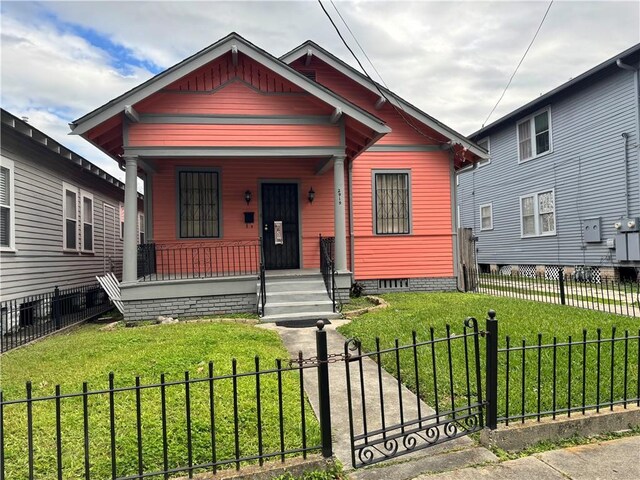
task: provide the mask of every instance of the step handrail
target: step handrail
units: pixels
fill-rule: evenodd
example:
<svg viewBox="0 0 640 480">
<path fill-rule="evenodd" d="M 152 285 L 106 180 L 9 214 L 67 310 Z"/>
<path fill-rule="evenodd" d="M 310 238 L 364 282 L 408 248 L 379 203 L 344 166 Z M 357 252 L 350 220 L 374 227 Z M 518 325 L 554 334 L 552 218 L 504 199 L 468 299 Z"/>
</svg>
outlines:
<svg viewBox="0 0 640 480">
<path fill-rule="evenodd" d="M 327 292 L 332 302 L 332 311 L 336 313 L 336 299 L 335 276 L 335 264 L 333 252 L 333 248 L 335 241 L 335 237 L 323 237 L 320 233 L 319 237 L 320 253 L 320 263 L 321 271 Z"/>
</svg>

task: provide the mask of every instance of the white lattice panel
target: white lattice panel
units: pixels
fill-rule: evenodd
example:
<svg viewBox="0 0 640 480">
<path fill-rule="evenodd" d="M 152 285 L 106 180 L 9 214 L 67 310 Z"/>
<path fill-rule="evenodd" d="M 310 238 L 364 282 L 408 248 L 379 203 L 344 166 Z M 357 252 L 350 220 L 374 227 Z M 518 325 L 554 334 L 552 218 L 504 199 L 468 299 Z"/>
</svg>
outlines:
<svg viewBox="0 0 640 480">
<path fill-rule="evenodd" d="M 505 265 L 501 267 L 500 266 L 499 273 L 501 275 L 511 275 L 512 271 L 512 265 Z"/>
<path fill-rule="evenodd" d="M 535 265 L 519 265 L 519 274 L 522 276 L 527 277 L 534 278 L 536 273 L 536 269 Z"/>
<path fill-rule="evenodd" d="M 593 267 L 577 265 L 574 272 L 574 280 L 578 281 L 594 283 L 600 284 L 602 276 L 599 267 Z"/>
<path fill-rule="evenodd" d="M 545 266 L 545 279 L 550 280 L 558 280 L 559 277 L 560 267 L 555 265 L 549 265 Z"/>
</svg>

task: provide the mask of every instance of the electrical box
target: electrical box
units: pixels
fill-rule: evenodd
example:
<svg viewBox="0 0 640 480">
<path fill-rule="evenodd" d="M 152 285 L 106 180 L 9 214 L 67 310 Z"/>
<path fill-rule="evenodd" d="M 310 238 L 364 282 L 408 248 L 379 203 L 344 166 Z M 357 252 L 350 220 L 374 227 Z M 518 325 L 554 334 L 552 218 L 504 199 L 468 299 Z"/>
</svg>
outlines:
<svg viewBox="0 0 640 480">
<path fill-rule="evenodd" d="M 624 218 L 619 221 L 620 225 L 619 231 L 623 232 L 636 232 L 640 231 L 640 226 L 638 218 Z"/>
<path fill-rule="evenodd" d="M 616 234 L 615 239 L 615 257 L 616 261 L 628 261 L 627 244 L 627 234 Z"/>
<path fill-rule="evenodd" d="M 595 218 L 587 219 L 583 220 L 583 238 L 586 243 L 598 243 L 602 241 L 601 239 L 600 216 Z"/>
<path fill-rule="evenodd" d="M 627 250 L 628 254 L 627 256 L 627 260 L 632 261 L 640 261 L 640 232 L 636 232 L 627 234 Z"/>
<path fill-rule="evenodd" d="M 616 245 L 615 242 L 615 238 L 607 238 L 606 240 L 606 244 L 607 248 L 612 249 L 614 249 Z"/>
<path fill-rule="evenodd" d="M 254 222 L 254 212 L 244 212 L 244 220 L 245 224 L 253 224 Z"/>
</svg>

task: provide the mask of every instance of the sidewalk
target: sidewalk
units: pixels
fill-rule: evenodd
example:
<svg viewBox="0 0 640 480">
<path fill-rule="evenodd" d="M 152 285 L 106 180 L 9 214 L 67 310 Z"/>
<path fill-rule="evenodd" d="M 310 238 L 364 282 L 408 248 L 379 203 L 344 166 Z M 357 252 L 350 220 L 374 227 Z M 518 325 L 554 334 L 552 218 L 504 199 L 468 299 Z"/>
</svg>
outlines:
<svg viewBox="0 0 640 480">
<path fill-rule="evenodd" d="M 492 465 L 459 469 L 437 474 L 420 475 L 413 480 L 469 480 L 481 478 L 489 478 L 498 480 L 505 479 L 565 480 L 569 479 L 578 480 L 633 480 L 640 479 L 640 435 L 593 444 L 589 444 L 550 451 Z"/>
</svg>

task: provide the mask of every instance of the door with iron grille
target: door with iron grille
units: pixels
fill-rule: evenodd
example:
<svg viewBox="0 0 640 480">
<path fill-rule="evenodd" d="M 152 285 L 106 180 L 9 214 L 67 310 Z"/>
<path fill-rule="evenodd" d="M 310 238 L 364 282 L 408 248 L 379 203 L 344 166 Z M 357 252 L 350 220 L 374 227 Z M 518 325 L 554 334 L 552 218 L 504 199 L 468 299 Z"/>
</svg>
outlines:
<svg viewBox="0 0 640 480">
<path fill-rule="evenodd" d="M 298 184 L 293 183 L 263 183 L 262 188 L 261 200 L 263 247 L 265 269 L 296 269 L 300 267 L 299 250 Z"/>
<path fill-rule="evenodd" d="M 381 462 L 467 435 L 483 428 L 485 404 L 482 398 L 479 349 L 479 333 L 476 319 L 469 318 L 458 328 L 452 329 L 448 324 L 439 338 L 433 328 L 420 334 L 413 332 L 411 341 L 402 343 L 398 340 L 391 344 L 382 346 L 378 339 L 364 351 L 360 341 L 348 340 L 344 349 L 352 461 L 353 467 L 357 468 Z M 453 358 L 460 358 L 464 356 L 465 362 L 453 362 Z"/>
</svg>

